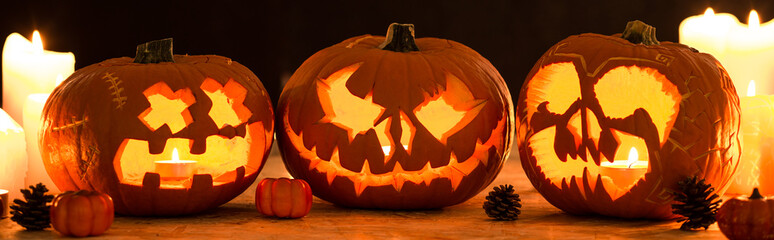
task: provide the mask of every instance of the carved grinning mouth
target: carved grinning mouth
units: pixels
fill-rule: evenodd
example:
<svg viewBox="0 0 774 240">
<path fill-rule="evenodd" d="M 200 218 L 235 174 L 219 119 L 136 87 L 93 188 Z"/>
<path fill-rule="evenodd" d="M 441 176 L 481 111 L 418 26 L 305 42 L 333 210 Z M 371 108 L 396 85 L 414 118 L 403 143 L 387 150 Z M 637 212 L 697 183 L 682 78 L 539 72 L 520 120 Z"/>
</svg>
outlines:
<svg viewBox="0 0 774 240">
<path fill-rule="evenodd" d="M 288 115 L 284 114 L 284 128 L 293 146 L 299 151 L 299 155 L 309 164 L 307 169 L 326 175 L 329 186 L 336 177 L 344 177 L 353 182 L 357 197 L 368 187 L 391 186 L 399 193 L 406 182 L 410 182 L 418 185 L 423 184 L 427 186 L 434 180 L 444 178 L 450 180 L 452 191 L 456 190 L 463 178 L 471 174 L 479 165 L 486 167 L 490 158 L 489 151 L 493 145 L 501 154 L 502 132 L 505 128 L 506 118 L 502 117 L 486 142 L 477 141 L 473 154 L 463 161 L 459 161 L 452 150 L 449 165 L 432 168 L 429 162 L 420 170 L 405 170 L 397 161 L 394 168 L 391 172 L 380 174 L 375 174 L 371 172 L 368 161 L 364 161 L 363 167 L 358 171 L 353 171 L 342 166 L 338 154 L 338 148 L 334 148 L 333 153 L 328 160 L 320 158 L 316 152 L 316 146 L 307 149 L 303 142 L 303 133 L 296 134 L 289 125 Z"/>
<path fill-rule="evenodd" d="M 201 154 L 191 154 L 190 150 L 193 143 L 193 139 L 181 138 L 170 138 L 166 140 L 164 151 L 158 154 L 150 154 L 148 141 L 136 139 L 124 139 L 114 158 L 114 167 L 121 182 L 141 186 L 146 172 L 154 172 L 155 167 L 154 162 L 160 160 L 169 160 L 173 149 L 177 148 L 180 154 L 180 160 L 197 160 L 197 174 L 208 174 L 212 176 L 214 186 L 234 181 L 236 169 L 245 166 L 245 174 L 249 175 L 257 171 L 262 164 L 264 151 L 272 138 L 268 133 L 264 134 L 265 130 L 262 122 L 257 122 L 247 125 L 245 137 L 236 136 L 232 138 L 216 135 L 206 137 L 206 151 Z M 165 181 L 163 185 L 170 188 L 179 187 L 185 187 L 190 183 L 189 179 L 181 181 Z"/>
</svg>

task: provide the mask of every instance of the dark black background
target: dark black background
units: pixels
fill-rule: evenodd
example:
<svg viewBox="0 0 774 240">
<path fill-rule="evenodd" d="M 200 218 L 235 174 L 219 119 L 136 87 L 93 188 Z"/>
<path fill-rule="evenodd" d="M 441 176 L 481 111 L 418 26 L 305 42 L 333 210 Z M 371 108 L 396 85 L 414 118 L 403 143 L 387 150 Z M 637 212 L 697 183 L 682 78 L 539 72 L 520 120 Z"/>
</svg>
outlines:
<svg viewBox="0 0 774 240">
<path fill-rule="evenodd" d="M 639 0 L 603 1 L 523 1 L 509 0 L 367 1 L 307 1 L 285 0 L 257 1 L 127 1 L 119 3 L 112 1 L 13 1 L 0 2 L 0 38 L 4 38 L 15 31 L 29 38 L 35 28 L 42 33 L 45 48 L 49 50 L 74 52 L 76 59 L 76 69 L 110 58 L 133 55 L 137 44 L 150 40 L 173 37 L 175 52 L 179 54 L 215 54 L 229 57 L 251 69 L 263 82 L 275 103 L 282 89 L 282 79 L 287 79 L 303 61 L 317 51 L 353 36 L 365 34 L 384 34 L 388 25 L 393 22 L 415 23 L 417 37 L 436 37 L 454 40 L 469 46 L 491 61 L 507 82 L 515 100 L 526 75 L 538 58 L 552 45 L 570 35 L 588 32 L 611 34 L 622 31 L 627 21 L 638 19 L 656 27 L 659 41 L 678 41 L 678 24 L 688 16 L 702 14 L 709 5 L 717 12 L 730 12 L 746 23 L 750 9 L 755 8 L 764 22 L 774 17 L 774 1 L 719 0 L 715 1 Z"/>
</svg>

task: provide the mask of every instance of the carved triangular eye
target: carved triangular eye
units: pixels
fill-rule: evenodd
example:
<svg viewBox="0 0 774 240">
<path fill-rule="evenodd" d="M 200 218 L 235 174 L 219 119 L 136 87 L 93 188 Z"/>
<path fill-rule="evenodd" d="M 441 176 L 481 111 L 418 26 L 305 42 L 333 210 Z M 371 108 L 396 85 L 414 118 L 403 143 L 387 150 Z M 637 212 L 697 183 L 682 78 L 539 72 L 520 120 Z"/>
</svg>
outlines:
<svg viewBox="0 0 774 240">
<path fill-rule="evenodd" d="M 350 143 L 357 134 L 363 134 L 375 126 L 377 118 L 384 112 L 384 107 L 374 103 L 373 102 L 371 93 L 362 98 L 352 94 L 346 86 L 347 81 L 352 74 L 360 67 L 361 62 L 344 68 L 332 74 L 327 79 L 319 79 L 317 82 L 317 92 L 320 103 L 325 115 L 320 121 L 324 123 L 331 123 L 347 131 Z"/>
<path fill-rule="evenodd" d="M 416 107 L 413 111 L 420 123 L 437 139 L 445 145 L 448 137 L 454 134 L 466 126 L 476 117 L 485 104 L 485 100 L 475 99 L 469 89 L 460 79 L 453 75 L 447 73 L 446 80 L 446 85 L 440 93 L 435 95 L 426 97 L 428 100 Z"/>
</svg>

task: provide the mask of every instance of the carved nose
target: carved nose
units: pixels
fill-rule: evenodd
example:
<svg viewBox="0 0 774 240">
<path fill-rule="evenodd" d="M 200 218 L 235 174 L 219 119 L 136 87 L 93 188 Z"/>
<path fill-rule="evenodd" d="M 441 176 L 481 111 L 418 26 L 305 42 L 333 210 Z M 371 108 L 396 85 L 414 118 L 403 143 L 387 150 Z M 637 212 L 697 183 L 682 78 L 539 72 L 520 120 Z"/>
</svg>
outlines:
<svg viewBox="0 0 774 240">
<path fill-rule="evenodd" d="M 398 148 L 402 148 L 410 154 L 410 147 L 415 130 L 414 126 L 410 121 L 406 113 L 400 111 L 399 113 L 387 118 L 379 123 L 373 128 L 375 131 L 384 155 L 384 162 L 387 163 Z"/>
</svg>

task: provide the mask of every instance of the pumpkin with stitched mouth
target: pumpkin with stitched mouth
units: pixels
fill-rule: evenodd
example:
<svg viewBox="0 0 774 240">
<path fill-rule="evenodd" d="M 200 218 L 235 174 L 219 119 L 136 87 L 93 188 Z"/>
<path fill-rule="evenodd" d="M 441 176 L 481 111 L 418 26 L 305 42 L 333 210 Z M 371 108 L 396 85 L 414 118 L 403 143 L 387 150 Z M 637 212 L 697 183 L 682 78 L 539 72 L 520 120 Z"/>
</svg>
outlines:
<svg viewBox="0 0 774 240">
<path fill-rule="evenodd" d="M 316 196 L 339 205 L 359 208 L 412 209 L 440 208 L 465 201 L 485 188 L 497 175 L 509 153 L 513 128 L 513 108 L 510 96 L 502 78 L 493 66 L 475 51 L 454 41 L 432 38 L 414 39 L 413 25 L 391 24 L 387 37 L 366 35 L 352 38 L 318 52 L 304 62 L 292 76 L 283 91 L 278 103 L 278 143 L 288 170 L 294 177 L 307 180 Z"/>
<path fill-rule="evenodd" d="M 58 188 L 64 191 L 91 190 L 109 194 L 113 199 L 116 212 L 131 215 L 170 216 L 196 213 L 224 204 L 241 193 L 253 183 L 267 158 L 273 139 L 273 110 L 267 93 L 258 79 L 249 69 L 227 58 L 213 55 L 172 55 L 171 38 L 141 45 L 135 58 L 114 58 L 78 70 L 53 91 L 44 108 L 40 142 L 43 160 L 47 171 Z M 196 161 L 193 174 L 181 177 L 165 177 L 155 168 L 156 161 L 171 160 L 173 152 L 179 152 L 179 158 Z"/>
<path fill-rule="evenodd" d="M 554 206 L 572 214 L 598 214 L 618 217 L 664 219 L 674 217 L 670 207 L 679 180 L 689 176 L 698 176 L 714 186 L 719 196 L 724 192 L 739 163 L 741 145 L 739 136 L 740 122 L 739 100 L 732 82 L 720 63 L 710 55 L 698 52 L 684 45 L 666 42 L 659 43 L 655 38 L 655 29 L 638 21 L 630 22 L 622 35 L 612 36 L 585 34 L 570 37 L 556 44 L 540 58 L 527 77 L 519 96 L 517 110 L 518 121 L 517 138 L 522 165 L 533 186 Z M 631 159 L 644 164 L 614 168 L 616 162 L 627 160 L 632 148 L 640 154 Z"/>
</svg>

